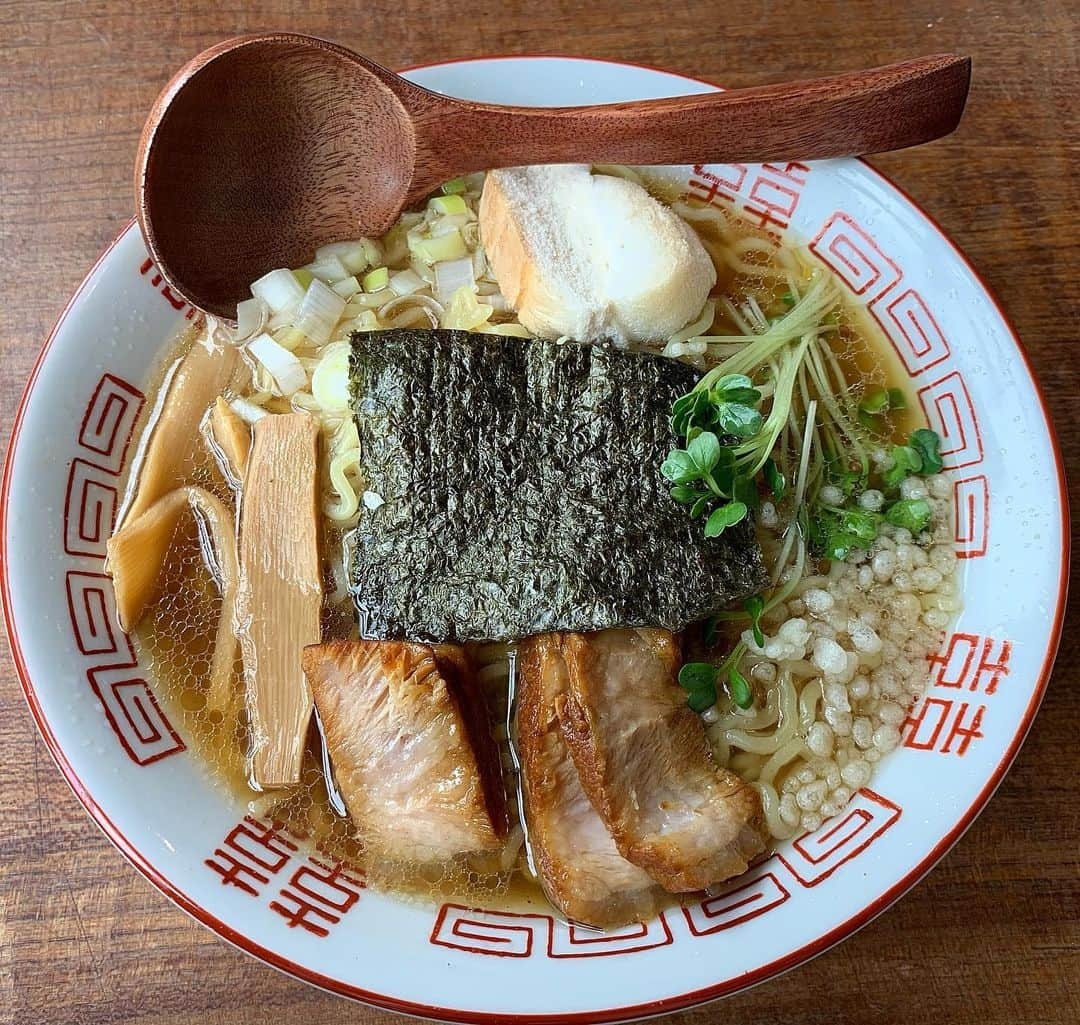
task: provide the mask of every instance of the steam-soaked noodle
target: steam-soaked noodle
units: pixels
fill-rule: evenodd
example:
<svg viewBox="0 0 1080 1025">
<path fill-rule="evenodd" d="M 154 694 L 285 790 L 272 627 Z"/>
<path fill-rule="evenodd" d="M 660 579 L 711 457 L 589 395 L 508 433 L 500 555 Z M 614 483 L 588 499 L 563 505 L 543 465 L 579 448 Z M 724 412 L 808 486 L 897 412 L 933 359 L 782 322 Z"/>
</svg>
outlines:
<svg viewBox="0 0 1080 1025">
<path fill-rule="evenodd" d="M 671 187 L 630 168 L 595 168 L 648 186 L 697 232 L 716 267 L 718 284 L 697 317 L 669 338 L 644 347 L 711 371 L 752 375 L 762 400 L 764 444 L 734 449 L 748 471 L 760 472 L 771 452 L 789 483 L 782 501 L 764 496 L 755 519 L 769 574 L 759 644 L 742 609 L 719 616 L 717 644 L 701 657 L 723 656 L 750 682 L 754 705 L 741 709 L 721 686 L 715 704 L 703 713 L 716 761 L 745 778 L 760 794 L 769 831 L 777 840 L 820 825 L 867 783 L 879 759 L 898 745 L 903 717 L 927 683 L 926 659 L 960 605 L 956 560 L 949 540 L 951 482 L 944 473 L 904 479 L 899 486 L 904 499 L 926 499 L 933 511 L 930 527 L 916 532 L 886 522 L 869 545 L 825 564 L 815 555 L 801 508 L 830 499 L 829 452 L 851 451 L 875 473 L 888 468 L 890 443 L 917 426 L 910 412 L 893 413 L 889 433 L 864 431 L 853 412 L 863 396 L 904 378 L 874 325 L 843 302 L 838 284 L 805 252 L 754 229 L 726 210 L 671 196 Z M 363 479 L 359 438 L 347 390 L 350 333 L 410 325 L 527 336 L 508 307 L 484 254 L 476 216 L 483 174 L 456 183 L 444 202 L 404 216 L 385 237 L 325 247 L 313 264 L 277 281 L 288 303 L 269 286 L 259 291 L 237 329 L 211 323 L 215 337 L 239 347 L 250 369 L 250 385 L 225 393 L 233 411 L 245 421 L 292 411 L 307 411 L 319 420 L 322 512 L 325 518 L 323 639 L 357 636 L 349 585 L 350 527 L 384 500 Z M 243 767 L 249 729 L 241 713 L 210 708 L 203 682 L 212 660 L 222 600 L 202 564 L 196 533 L 181 523 L 162 574 L 163 594 L 139 628 L 138 643 L 160 685 L 218 775 L 246 797 Z M 349 826 L 327 803 L 318 749 L 307 750 L 299 786 L 257 798 L 251 810 L 277 818 L 344 860 L 364 866 L 364 852 Z M 418 893 L 506 893 L 528 871 L 519 824 L 496 863 L 459 861 L 421 872 L 407 866 L 371 867 L 374 883 Z M 468 648 L 489 703 L 508 784 L 512 824 L 520 822 L 514 763 L 507 726 L 511 685 L 506 645 L 478 644 Z M 232 504 L 236 499 L 204 451 L 187 480 Z M 311 320 L 300 299 L 315 280 L 325 282 L 327 318 Z M 866 486 L 850 499 L 866 509 L 880 509 L 881 494 Z M 260 357 L 252 341 L 267 338 Z M 689 636 L 690 658 L 701 642 Z"/>
</svg>

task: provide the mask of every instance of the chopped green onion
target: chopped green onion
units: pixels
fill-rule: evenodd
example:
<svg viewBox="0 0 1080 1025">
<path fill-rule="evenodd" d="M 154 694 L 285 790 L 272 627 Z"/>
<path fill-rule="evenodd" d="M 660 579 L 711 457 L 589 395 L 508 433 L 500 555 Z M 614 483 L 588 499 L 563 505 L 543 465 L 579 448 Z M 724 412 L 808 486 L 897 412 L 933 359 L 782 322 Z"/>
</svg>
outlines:
<svg viewBox="0 0 1080 1025">
<path fill-rule="evenodd" d="M 921 532 L 929 523 L 932 515 L 931 507 L 928 501 L 924 499 L 908 499 L 896 502 L 886 510 L 885 517 L 887 521 L 895 526 L 907 529 L 913 533 Z"/>
<path fill-rule="evenodd" d="M 315 276 L 308 268 L 300 268 L 293 271 L 292 274 L 299 285 L 305 290 L 309 287 Z"/>
<path fill-rule="evenodd" d="M 318 248 L 315 255 L 315 262 L 319 263 L 332 259 L 339 260 L 349 274 L 358 274 L 378 258 L 378 252 L 373 243 L 366 239 L 361 239 L 327 244 Z"/>
<path fill-rule="evenodd" d="M 457 194 L 436 196 L 429 200 L 428 206 L 432 209 L 441 214 L 447 215 L 464 214 L 468 212 L 468 208 L 463 198 Z"/>
<path fill-rule="evenodd" d="M 329 284 L 349 276 L 349 272 L 338 256 L 329 254 L 306 265 L 300 270 L 308 272 L 313 276 Z"/>
<path fill-rule="evenodd" d="M 427 238 L 409 238 L 409 247 L 413 254 L 424 263 L 430 265 L 443 261 L 457 260 L 467 255 L 468 251 L 459 229 L 455 227 L 443 234 Z"/>
<path fill-rule="evenodd" d="M 387 267 L 380 267 L 371 271 L 364 276 L 362 283 L 364 291 L 370 293 L 379 291 L 388 286 L 389 280 L 389 271 Z"/>
<path fill-rule="evenodd" d="M 919 454 L 921 461 L 920 473 L 925 476 L 939 473 L 943 468 L 943 462 L 940 453 L 941 438 L 934 431 L 924 428 L 913 432 L 909 440 L 910 447 Z"/>
<path fill-rule="evenodd" d="M 303 297 L 306 284 L 302 284 L 294 273 L 287 269 L 275 269 L 251 284 L 252 295 L 263 300 L 274 314 L 278 314 L 299 304 Z"/>
<path fill-rule="evenodd" d="M 304 387 L 307 382 L 307 376 L 298 358 L 267 334 L 262 334 L 247 344 L 247 351 L 270 373 L 283 395 L 289 396 Z"/>
<path fill-rule="evenodd" d="M 294 326 L 305 334 L 318 345 L 322 345 L 329 341 L 332 333 L 346 306 L 346 301 L 325 283 L 317 278 L 312 280 L 301 302 L 294 319 Z"/>
<path fill-rule="evenodd" d="M 274 339 L 277 343 L 291 352 L 304 345 L 308 344 L 308 339 L 304 332 L 294 326 L 289 326 L 279 329 L 273 332 Z"/>
<path fill-rule="evenodd" d="M 343 298 L 348 299 L 362 289 L 359 280 L 354 276 L 350 276 L 331 284 L 333 291 Z"/>
<path fill-rule="evenodd" d="M 890 452 L 894 465 L 882 475 L 886 487 L 893 488 L 899 485 L 902 480 L 911 475 L 919 472 L 922 468 L 922 458 L 919 452 L 911 446 L 894 446 Z"/>
<path fill-rule="evenodd" d="M 311 381 L 311 393 L 322 409 L 345 412 L 349 411 L 349 387 L 348 370 L 350 346 L 348 342 L 339 342 L 326 348 L 312 374 Z"/>
<path fill-rule="evenodd" d="M 422 290 L 426 284 L 422 278 L 411 269 L 406 269 L 389 277 L 388 284 L 390 289 L 398 296 L 410 295 Z"/>
<path fill-rule="evenodd" d="M 465 177 L 459 177 L 448 181 L 441 186 L 441 192 L 445 195 L 453 195 L 466 191 L 467 183 Z"/>
<path fill-rule="evenodd" d="M 467 256 L 457 260 L 439 262 L 434 265 L 435 284 L 434 289 L 436 298 L 444 304 L 448 302 L 455 292 L 464 287 L 475 292 L 476 284 L 472 257 Z"/>
</svg>

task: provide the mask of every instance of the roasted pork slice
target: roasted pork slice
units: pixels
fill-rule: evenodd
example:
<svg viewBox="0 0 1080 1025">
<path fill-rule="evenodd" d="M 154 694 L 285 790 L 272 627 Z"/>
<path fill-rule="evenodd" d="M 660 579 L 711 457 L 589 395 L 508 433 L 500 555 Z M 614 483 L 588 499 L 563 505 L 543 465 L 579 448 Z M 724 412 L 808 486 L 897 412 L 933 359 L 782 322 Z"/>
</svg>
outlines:
<svg viewBox="0 0 1080 1025">
<path fill-rule="evenodd" d="M 520 760 L 528 837 L 535 865 L 550 901 L 569 918 L 596 927 L 609 927 L 647 919 L 657 910 L 663 893 L 646 872 L 623 858 L 604 824 L 583 789 L 560 727 L 559 708 L 566 699 L 569 681 L 558 634 L 548 634 L 525 639 L 519 646 L 516 685 L 517 719 L 517 747 Z"/>
<path fill-rule="evenodd" d="M 447 861 L 459 855 L 499 852 L 507 833 L 507 814 L 498 751 L 491 735 L 482 696 L 461 648 L 396 642 L 338 641 L 305 647 L 302 662 L 322 723 L 337 784 L 366 854 L 378 863 L 428 864 Z"/>
<path fill-rule="evenodd" d="M 765 848 L 763 818 L 759 795 L 736 775 L 715 765 L 700 718 L 686 706 L 686 696 L 676 681 L 681 656 L 673 634 L 659 629 L 614 629 L 591 634 L 564 634 L 561 644 L 568 671 L 569 689 L 562 711 L 563 731 L 585 791 L 610 831 L 620 852 L 673 893 L 701 890 L 746 870 L 749 860 Z"/>
</svg>

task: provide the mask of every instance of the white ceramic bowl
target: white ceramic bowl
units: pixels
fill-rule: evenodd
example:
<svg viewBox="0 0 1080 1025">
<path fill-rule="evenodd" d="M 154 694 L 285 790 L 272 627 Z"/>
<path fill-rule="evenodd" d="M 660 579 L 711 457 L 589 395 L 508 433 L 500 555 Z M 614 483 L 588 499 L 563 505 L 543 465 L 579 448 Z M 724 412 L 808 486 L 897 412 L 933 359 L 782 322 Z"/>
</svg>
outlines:
<svg viewBox="0 0 1080 1025">
<path fill-rule="evenodd" d="M 1046 685 L 1060 630 L 1068 561 L 1064 480 L 1047 414 L 1017 338 L 972 268 L 934 223 L 895 187 L 862 162 L 847 160 L 814 164 L 681 169 L 692 191 L 805 241 L 878 321 L 896 348 L 956 477 L 956 548 L 963 560 L 966 608 L 932 667 L 932 686 L 904 728 L 905 741 L 842 815 L 781 848 L 719 896 L 666 912 L 648 925 L 602 936 L 566 927 L 549 916 L 410 904 L 365 890 L 288 837 L 278 835 L 209 783 L 154 695 L 117 626 L 103 561 L 122 472 L 149 369 L 162 345 L 192 313 L 160 281 L 133 224 L 108 248 L 71 300 L 40 354 L 17 417 L 3 481 L 3 598 L 12 649 L 31 710 L 55 760 L 91 816 L 135 866 L 175 903 L 232 943 L 290 974 L 340 994 L 434 1018 L 468 1021 L 610 1021 L 676 1009 L 747 987 L 811 957 L 866 923 L 916 882 L 963 832 L 998 785 L 1028 730 Z M 641 67 L 578 59 L 541 57 L 472 60 L 414 69 L 409 77 L 428 87 L 463 97 L 519 104 L 578 104 L 706 91 L 708 84 Z"/>
</svg>

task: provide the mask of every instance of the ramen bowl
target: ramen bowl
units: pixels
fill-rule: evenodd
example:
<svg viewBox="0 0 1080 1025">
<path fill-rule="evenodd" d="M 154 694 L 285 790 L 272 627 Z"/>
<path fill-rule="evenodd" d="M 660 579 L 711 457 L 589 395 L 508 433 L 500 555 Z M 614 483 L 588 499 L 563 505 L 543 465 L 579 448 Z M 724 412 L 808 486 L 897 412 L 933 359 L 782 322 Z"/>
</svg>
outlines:
<svg viewBox="0 0 1080 1025">
<path fill-rule="evenodd" d="M 812 164 L 714 165 L 670 169 L 688 193 L 806 246 L 884 332 L 941 447 L 954 487 L 953 543 L 962 568 L 965 608 L 930 661 L 930 686 L 903 724 L 902 743 L 840 815 L 787 842 L 721 890 L 666 910 L 647 924 L 601 933 L 565 924 L 544 908 L 408 901 L 365 888 L 361 878 L 213 784 L 117 621 L 104 559 L 152 370 L 167 342 L 197 314 L 163 282 L 132 222 L 109 247 L 72 298 L 43 347 L 18 412 L 3 480 L 3 600 L 12 651 L 31 712 L 51 753 L 91 817 L 139 871 L 172 901 L 223 938 L 274 967 L 329 991 L 395 1010 L 451 1021 L 614 1021 L 679 1009 L 738 991 L 799 964 L 858 929 L 914 885 L 963 833 L 1000 783 L 1032 722 L 1047 683 L 1060 632 L 1069 556 L 1061 462 L 1044 405 L 1017 337 L 972 267 L 926 213 L 865 163 L 843 159 Z M 407 75 L 424 86 L 461 97 L 522 105 L 599 103 L 707 91 L 714 86 L 644 67 L 560 57 L 467 60 L 413 69 Z"/>
</svg>

